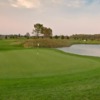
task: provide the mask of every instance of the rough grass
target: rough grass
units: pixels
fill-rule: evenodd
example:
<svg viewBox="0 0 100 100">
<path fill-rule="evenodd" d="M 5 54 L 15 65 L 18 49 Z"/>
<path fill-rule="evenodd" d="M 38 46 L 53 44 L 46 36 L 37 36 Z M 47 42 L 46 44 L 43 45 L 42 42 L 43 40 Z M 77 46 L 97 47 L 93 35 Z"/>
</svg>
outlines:
<svg viewBox="0 0 100 100">
<path fill-rule="evenodd" d="M 81 40 L 67 39 L 56 39 L 52 38 L 54 39 L 46 38 L 42 38 L 44 39 L 40 38 L 38 39 L 29 39 L 24 42 L 23 46 L 26 48 L 38 47 L 37 46 L 38 42 L 40 44 L 39 47 L 40 47 L 44 48 L 42 47 L 51 48 L 63 47 L 67 47 L 70 46 L 74 44 L 100 44 L 100 41 L 98 40 L 86 40 L 88 41 Z"/>
<path fill-rule="evenodd" d="M 4 51 L 0 51 L 0 100 L 99 100 L 100 98 L 100 94 L 99 96 L 100 90 L 100 58 L 96 57 L 91 57 L 79 56 L 71 54 L 68 54 L 57 50 L 51 49 L 44 49 L 36 48 L 34 49 L 29 49 Z"/>
<path fill-rule="evenodd" d="M 70 41 L 69 43 L 68 39 L 56 39 L 42 38 L 44 39 L 38 38 L 40 39 L 30 39 L 26 41 L 25 40 L 24 47 L 26 48 L 37 47 L 38 42 L 39 43 L 39 47 L 43 47 L 42 48 L 44 47 L 49 48 L 64 47 L 69 46 L 70 45 Z"/>
</svg>

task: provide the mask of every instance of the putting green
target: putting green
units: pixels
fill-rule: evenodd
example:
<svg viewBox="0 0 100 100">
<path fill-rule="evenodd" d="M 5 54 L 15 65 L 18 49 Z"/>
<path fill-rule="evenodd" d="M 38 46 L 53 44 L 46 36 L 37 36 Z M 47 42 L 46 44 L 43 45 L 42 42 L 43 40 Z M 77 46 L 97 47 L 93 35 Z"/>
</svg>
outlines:
<svg viewBox="0 0 100 100">
<path fill-rule="evenodd" d="M 18 50 L 10 51 L 0 52 L 0 78 L 22 78 L 38 76 L 40 77 L 43 76 L 66 74 L 76 73 L 78 72 L 82 72 L 95 69 L 100 66 L 99 62 L 92 59 L 80 57 L 79 56 L 67 55 L 69 54 L 59 52 L 55 50 L 49 49 L 33 49 L 29 50 Z"/>
<path fill-rule="evenodd" d="M 100 96 L 99 94 L 100 92 L 100 58 L 96 57 L 88 57 L 69 54 L 57 50 L 51 49 L 27 49 L 23 50 L 19 50 L 1 51 L 0 54 L 0 100 L 95 100 L 99 100 Z"/>
</svg>

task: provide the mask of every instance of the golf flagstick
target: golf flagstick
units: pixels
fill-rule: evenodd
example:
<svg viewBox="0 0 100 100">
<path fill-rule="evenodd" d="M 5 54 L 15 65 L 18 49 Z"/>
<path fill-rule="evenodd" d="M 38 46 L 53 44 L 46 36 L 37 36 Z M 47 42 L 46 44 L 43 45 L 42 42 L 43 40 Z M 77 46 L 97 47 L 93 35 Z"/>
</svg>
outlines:
<svg viewBox="0 0 100 100">
<path fill-rule="evenodd" d="M 38 42 L 37 45 L 37 56 L 39 53 L 38 49 L 40 44 Z"/>
</svg>

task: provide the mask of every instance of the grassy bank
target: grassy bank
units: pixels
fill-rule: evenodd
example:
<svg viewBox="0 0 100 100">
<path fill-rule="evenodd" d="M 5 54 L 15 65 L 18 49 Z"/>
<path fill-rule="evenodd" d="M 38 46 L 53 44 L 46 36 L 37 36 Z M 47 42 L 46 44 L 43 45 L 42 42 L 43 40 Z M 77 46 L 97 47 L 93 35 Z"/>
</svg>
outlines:
<svg viewBox="0 0 100 100">
<path fill-rule="evenodd" d="M 79 56 L 71 54 L 69 54 L 56 50 L 52 49 L 48 49 L 39 48 L 35 49 L 29 49 L 4 51 L 0 51 L 0 100 L 95 100 L 99 100 L 100 96 L 99 94 L 100 92 L 100 84 L 99 86 L 100 80 L 100 58 L 96 57 L 91 57 Z"/>
</svg>

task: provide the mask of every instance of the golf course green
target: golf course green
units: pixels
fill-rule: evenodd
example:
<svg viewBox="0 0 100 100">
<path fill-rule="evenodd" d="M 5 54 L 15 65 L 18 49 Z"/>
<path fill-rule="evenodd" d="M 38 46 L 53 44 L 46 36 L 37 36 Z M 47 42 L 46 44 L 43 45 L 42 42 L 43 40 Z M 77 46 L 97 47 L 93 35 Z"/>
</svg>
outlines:
<svg viewBox="0 0 100 100">
<path fill-rule="evenodd" d="M 55 49 L 41 48 L 21 49 L 19 48 L 21 47 L 15 47 L 12 50 L 13 46 L 6 47 L 5 46 L 6 50 L 4 50 L 5 43 L 1 41 L 0 49 L 0 100 L 100 100 L 100 58 L 98 57 L 81 56 L 67 53 Z M 7 48 L 11 48 L 9 49 L 7 51 Z"/>
</svg>

